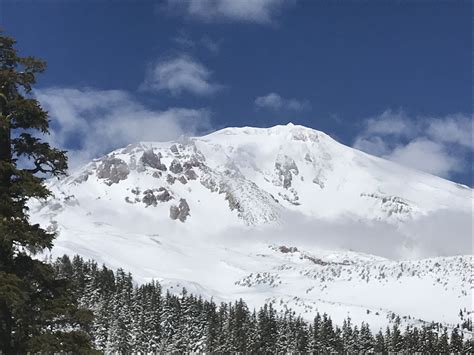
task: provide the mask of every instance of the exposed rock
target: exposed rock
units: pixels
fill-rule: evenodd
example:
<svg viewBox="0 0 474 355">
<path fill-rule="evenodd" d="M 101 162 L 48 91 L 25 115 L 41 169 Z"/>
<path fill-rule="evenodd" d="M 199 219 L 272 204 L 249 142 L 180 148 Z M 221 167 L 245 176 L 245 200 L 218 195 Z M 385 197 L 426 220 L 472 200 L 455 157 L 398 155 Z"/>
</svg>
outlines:
<svg viewBox="0 0 474 355">
<path fill-rule="evenodd" d="M 183 172 L 183 168 L 180 162 L 176 159 L 174 159 L 171 163 L 170 167 L 170 171 L 176 174 L 182 173 Z"/>
<path fill-rule="evenodd" d="M 178 179 L 178 181 L 179 181 L 183 184 L 187 184 L 188 181 L 187 180 L 185 177 L 186 176 L 181 175 Z"/>
<path fill-rule="evenodd" d="M 178 148 L 176 144 L 173 144 L 170 148 L 171 152 L 176 155 L 180 154 L 179 153 L 179 152 Z"/>
<path fill-rule="evenodd" d="M 282 157 L 280 155 L 275 163 L 275 169 L 278 175 L 280 182 L 282 182 L 284 188 L 287 189 L 291 187 L 292 179 L 292 174 L 297 175 L 299 174 L 299 171 L 294 160 L 286 155 Z"/>
<path fill-rule="evenodd" d="M 285 253 L 294 253 L 298 251 L 299 250 L 295 247 L 287 247 L 283 245 L 278 248 L 280 252 Z"/>
<path fill-rule="evenodd" d="M 153 190 L 149 189 L 145 191 L 144 190 L 144 195 L 142 199 L 142 202 L 146 204 L 147 207 L 151 205 L 156 206 L 157 204 L 157 199 L 153 192 Z"/>
<path fill-rule="evenodd" d="M 236 210 L 240 212 L 241 212 L 241 208 L 240 204 L 238 200 L 233 194 L 228 191 L 226 192 L 225 193 L 225 200 L 227 200 L 229 205 L 229 208 L 232 210 Z"/>
<path fill-rule="evenodd" d="M 176 179 L 177 178 L 169 174 L 167 176 L 167 182 L 172 185 L 173 183 L 174 185 L 174 183 Z"/>
<path fill-rule="evenodd" d="M 186 219 L 189 215 L 190 209 L 185 199 L 180 199 L 179 206 L 173 205 L 170 208 L 170 218 L 173 220 L 179 219 L 181 222 L 185 222 Z"/>
<path fill-rule="evenodd" d="M 90 175 L 92 175 L 92 171 L 88 170 L 87 170 L 83 172 L 75 179 L 74 179 L 73 183 L 78 184 L 82 183 L 87 181 Z"/>
<path fill-rule="evenodd" d="M 194 167 L 201 167 L 203 164 L 204 157 L 202 155 L 194 154 L 193 154 L 188 160 L 183 163 L 184 169 L 186 170 L 190 169 Z"/>
<path fill-rule="evenodd" d="M 180 211 L 178 206 L 174 205 L 170 206 L 170 218 L 173 220 L 179 219 L 178 218 Z"/>
<path fill-rule="evenodd" d="M 166 202 L 174 198 L 172 196 L 170 193 L 166 188 L 162 187 L 158 188 L 160 189 L 149 189 L 144 191 L 142 201 L 144 203 L 148 206 L 147 207 L 152 205 L 156 206 L 158 202 Z"/>
<path fill-rule="evenodd" d="M 212 192 L 215 192 L 219 190 L 219 187 L 217 182 L 216 181 L 210 174 L 206 173 L 202 175 L 200 181 L 201 185 L 208 189 Z"/>
<path fill-rule="evenodd" d="M 310 155 L 308 154 L 310 153 L 306 153 L 305 157 L 304 158 L 307 162 L 311 162 L 313 161 Z"/>
<path fill-rule="evenodd" d="M 188 204 L 186 200 L 184 199 L 180 199 L 179 207 L 180 211 L 178 219 L 183 223 L 190 214 L 190 209 Z"/>
<path fill-rule="evenodd" d="M 106 157 L 98 168 L 97 171 L 97 177 L 100 179 L 104 179 L 106 184 L 110 186 L 111 185 L 120 181 L 126 179 L 130 172 L 128 165 L 121 159 L 113 157 Z"/>
<path fill-rule="evenodd" d="M 157 201 L 164 202 L 166 202 L 172 199 L 174 199 L 173 198 L 167 189 L 163 187 L 161 187 L 158 189 L 158 193 L 156 197 Z"/>
<path fill-rule="evenodd" d="M 143 165 L 163 171 L 167 170 L 166 166 L 162 163 L 161 162 L 161 153 L 155 154 L 152 149 L 151 149 L 144 152 L 140 160 L 141 161 Z"/>
<path fill-rule="evenodd" d="M 154 173 L 153 171 L 152 177 L 157 178 L 161 178 L 162 174 L 161 171 L 155 171 Z"/>
<path fill-rule="evenodd" d="M 195 171 L 191 168 L 191 169 L 185 171 L 184 174 L 188 180 L 196 180 L 198 176 L 197 175 Z"/>
</svg>

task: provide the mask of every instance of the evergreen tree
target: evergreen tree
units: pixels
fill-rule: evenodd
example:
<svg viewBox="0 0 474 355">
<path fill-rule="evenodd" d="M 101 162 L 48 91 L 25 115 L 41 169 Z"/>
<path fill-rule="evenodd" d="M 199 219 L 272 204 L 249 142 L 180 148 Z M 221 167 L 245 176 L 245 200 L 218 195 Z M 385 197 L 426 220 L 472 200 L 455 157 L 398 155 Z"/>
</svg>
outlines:
<svg viewBox="0 0 474 355">
<path fill-rule="evenodd" d="M 67 257 L 62 257 L 53 265 L 57 275 L 73 275 L 72 284 L 85 290 L 88 295 L 82 295 L 81 301 L 96 314 L 93 326 L 87 329 L 99 350 L 110 352 L 154 353 L 158 352 L 213 353 L 381 353 L 395 352 L 408 353 L 472 353 L 472 339 L 463 343 L 463 333 L 457 328 L 453 329 L 450 340 L 446 329 L 441 328 L 439 322 L 421 328 L 407 326 L 403 334 L 399 329 L 400 322 L 394 317 L 394 326 L 387 327 L 386 336 L 380 330 L 374 337 L 368 324 L 353 325 L 350 318 L 345 319 L 342 329 L 334 325 L 329 315 L 317 313 L 311 325 L 290 309 L 277 312 L 271 303 L 263 305 L 257 312 L 250 313 L 245 302 L 241 300 L 233 303 L 221 303 L 219 307 L 212 301 L 206 301 L 184 290 L 179 296 L 168 293 L 162 298 L 160 284 L 153 282 L 133 288 L 131 276 L 118 269 L 116 277 L 106 268 L 99 269 L 95 262 L 75 258 L 72 263 Z M 44 348 L 53 351 L 53 346 Z M 440 329 L 442 333 L 438 339 Z"/>
<path fill-rule="evenodd" d="M 447 329 L 445 328 L 442 333 L 438 340 L 437 351 L 438 353 L 445 354 L 450 353 L 450 346 L 449 348 Z"/>
<path fill-rule="evenodd" d="M 379 331 L 375 337 L 374 352 L 377 353 L 383 353 L 387 352 L 387 350 L 384 337 L 382 331 Z"/>
<path fill-rule="evenodd" d="M 53 267 L 32 257 L 36 253 L 52 247 L 55 235 L 29 222 L 27 201 L 32 198 L 46 199 L 50 193 L 43 183 L 44 178 L 49 175 L 58 176 L 64 174 L 67 166 L 65 153 L 34 136 L 35 133 L 47 134 L 49 127 L 48 114 L 31 95 L 32 88 L 36 81 L 36 75 L 44 71 L 46 63 L 33 57 L 20 57 L 14 47 L 15 40 L 0 33 L 0 348 L 6 353 L 17 353 L 29 351 L 84 350 L 89 348 L 89 339 L 81 329 L 82 323 L 90 320 L 90 316 L 78 309 L 74 298 L 69 293 L 68 279 L 56 277 Z"/>
<path fill-rule="evenodd" d="M 458 328 L 454 328 L 451 333 L 450 344 L 450 351 L 453 353 L 461 353 L 463 350 L 463 340 L 462 336 L 459 332 Z"/>
</svg>

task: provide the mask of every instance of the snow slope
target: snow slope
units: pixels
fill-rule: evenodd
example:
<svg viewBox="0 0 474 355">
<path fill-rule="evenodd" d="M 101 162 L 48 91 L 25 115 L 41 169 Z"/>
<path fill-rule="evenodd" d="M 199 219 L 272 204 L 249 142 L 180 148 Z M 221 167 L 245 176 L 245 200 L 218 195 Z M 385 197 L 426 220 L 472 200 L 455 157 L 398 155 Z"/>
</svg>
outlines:
<svg viewBox="0 0 474 355">
<path fill-rule="evenodd" d="M 384 326 L 395 314 L 406 317 L 405 322 L 441 321 L 451 324 L 458 322 L 459 308 L 471 310 L 472 220 L 472 192 L 470 188 L 369 155 L 340 144 L 321 132 L 291 124 L 269 128 L 227 128 L 203 137 L 187 138 L 165 143 L 143 142 L 120 149 L 92 162 L 65 178 L 47 182 L 55 196 L 45 202 L 31 202 L 32 219 L 59 233 L 53 255 L 76 254 L 131 271 L 139 281 L 158 279 L 168 287 L 177 290 L 183 286 L 194 292 L 223 300 L 234 300 L 240 296 L 255 307 L 265 301 L 273 301 L 280 307 L 290 306 L 310 318 L 316 310 L 328 312 L 337 323 L 349 314 L 355 321 L 365 320 L 376 326 Z"/>
</svg>

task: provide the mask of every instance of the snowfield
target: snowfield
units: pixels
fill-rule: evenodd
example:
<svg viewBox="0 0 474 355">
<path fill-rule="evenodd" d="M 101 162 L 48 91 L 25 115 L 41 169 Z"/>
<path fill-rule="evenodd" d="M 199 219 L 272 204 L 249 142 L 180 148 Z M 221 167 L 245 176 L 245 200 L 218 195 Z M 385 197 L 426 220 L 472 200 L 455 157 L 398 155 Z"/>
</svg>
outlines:
<svg viewBox="0 0 474 355">
<path fill-rule="evenodd" d="M 191 292 L 228 302 L 241 297 L 251 306 L 259 306 L 266 301 L 272 301 L 280 308 L 291 307 L 310 320 L 316 311 L 328 313 L 337 324 L 349 315 L 356 322 L 367 321 L 374 327 L 383 327 L 399 315 L 407 325 L 439 320 L 449 326 L 460 323 L 459 309 L 472 311 L 472 189 L 440 178 L 404 167 L 342 145 L 323 133 L 305 127 L 290 125 L 268 128 L 227 128 L 203 137 L 187 138 L 165 143 L 143 142 L 117 150 L 88 164 L 64 179 L 47 181 L 54 196 L 47 201 L 30 203 L 32 220 L 59 233 L 52 252 L 53 256 L 78 254 L 109 266 L 131 271 L 138 283 L 156 279 L 168 288 L 179 292 L 183 286 Z"/>
</svg>

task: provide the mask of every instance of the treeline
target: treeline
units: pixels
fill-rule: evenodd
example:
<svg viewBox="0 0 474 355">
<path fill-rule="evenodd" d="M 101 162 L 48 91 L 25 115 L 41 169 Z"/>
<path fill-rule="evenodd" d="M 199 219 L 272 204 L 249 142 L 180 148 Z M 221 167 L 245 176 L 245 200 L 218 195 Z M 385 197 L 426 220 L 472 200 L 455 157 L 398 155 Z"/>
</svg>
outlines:
<svg viewBox="0 0 474 355">
<path fill-rule="evenodd" d="M 221 352 L 286 353 L 333 352 L 395 352 L 468 353 L 474 348 L 472 340 L 463 339 L 463 334 L 457 327 L 450 334 L 437 323 L 419 328 L 408 327 L 402 330 L 398 321 L 384 331 L 373 334 L 368 324 L 353 325 L 348 317 L 341 328 L 335 325 L 327 314 L 316 314 L 313 322 L 307 322 L 291 311 L 277 312 L 270 303 L 257 310 L 250 310 L 242 299 L 230 304 L 223 303 L 219 304 L 188 293 L 184 290 L 178 295 L 163 293 L 159 283 L 153 282 L 136 287 L 133 283 L 131 274 L 119 269 L 116 273 L 104 266 L 100 267 L 93 261 L 86 261 L 76 255 L 72 260 L 65 256 L 52 263 L 59 277 L 70 280 L 72 291 L 81 306 L 92 311 L 95 317 L 85 330 L 98 350 L 110 352 Z"/>
</svg>

